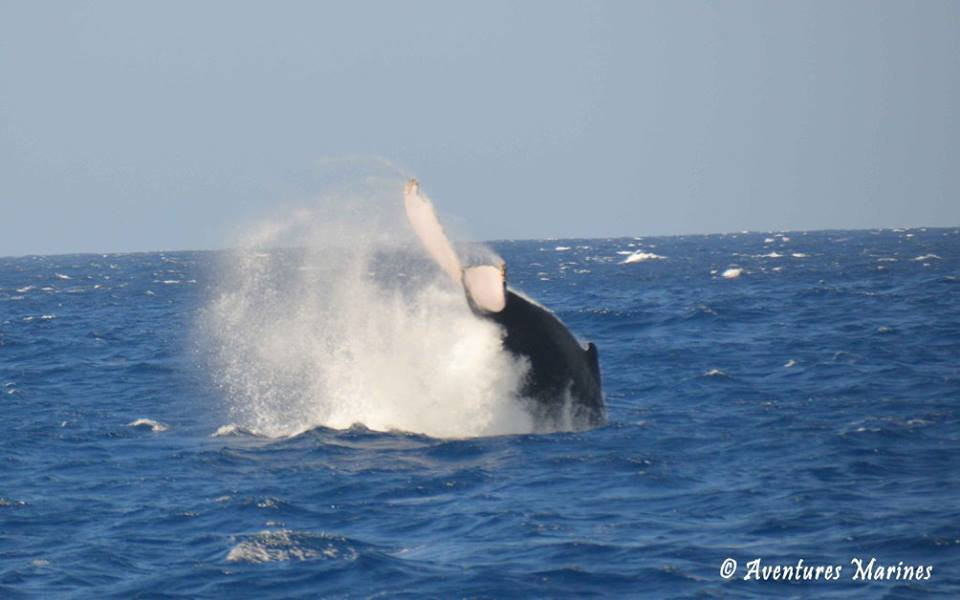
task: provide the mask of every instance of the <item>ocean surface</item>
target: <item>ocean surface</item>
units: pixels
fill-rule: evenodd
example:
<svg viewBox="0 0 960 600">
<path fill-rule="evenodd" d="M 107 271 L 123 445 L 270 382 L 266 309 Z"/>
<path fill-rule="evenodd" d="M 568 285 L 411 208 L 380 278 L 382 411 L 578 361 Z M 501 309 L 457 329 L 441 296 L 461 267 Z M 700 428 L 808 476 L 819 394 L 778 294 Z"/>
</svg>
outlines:
<svg viewBox="0 0 960 600">
<path fill-rule="evenodd" d="M 578 337 L 598 345 L 609 424 L 586 431 L 539 431 L 517 412 L 518 402 L 484 387 L 499 356 L 486 346 L 463 350 L 457 337 L 487 338 L 466 321 L 430 331 L 431 308 L 395 332 L 386 329 L 424 303 L 405 304 L 401 294 L 378 306 L 375 287 L 361 290 L 365 308 L 345 322 L 336 303 L 311 311 L 323 286 L 292 285 L 280 267 L 292 260 L 300 274 L 332 269 L 320 255 L 288 258 L 282 252 L 253 254 L 278 268 L 226 268 L 224 251 L 0 257 L 0 598 L 531 597 L 960 597 L 960 232 L 955 228 L 904 230 L 755 233 L 697 236 L 495 242 L 490 245 L 507 261 L 511 284 L 555 311 Z M 760 568 L 798 564 L 839 568 L 839 575 L 786 580 Z M 870 579 L 858 578 L 854 559 L 873 563 Z M 444 369 L 444 386 L 436 386 L 430 368 Z"/>
</svg>

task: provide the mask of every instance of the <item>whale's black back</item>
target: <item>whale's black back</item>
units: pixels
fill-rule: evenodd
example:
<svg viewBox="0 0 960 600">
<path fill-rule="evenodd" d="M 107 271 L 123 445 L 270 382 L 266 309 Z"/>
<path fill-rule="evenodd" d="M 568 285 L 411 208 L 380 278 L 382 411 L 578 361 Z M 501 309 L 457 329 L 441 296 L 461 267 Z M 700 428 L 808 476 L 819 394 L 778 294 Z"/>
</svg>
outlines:
<svg viewBox="0 0 960 600">
<path fill-rule="evenodd" d="M 590 343 L 585 350 L 566 327 L 553 313 L 507 288 L 505 308 L 497 313 L 483 314 L 503 326 L 506 332 L 504 346 L 514 354 L 528 358 L 530 362 L 530 370 L 523 387 L 523 395 L 535 401 L 537 415 L 551 421 L 561 419 L 568 394 L 572 402 L 572 414 L 575 420 L 590 426 L 601 425 L 605 419 L 596 346 Z"/>
</svg>

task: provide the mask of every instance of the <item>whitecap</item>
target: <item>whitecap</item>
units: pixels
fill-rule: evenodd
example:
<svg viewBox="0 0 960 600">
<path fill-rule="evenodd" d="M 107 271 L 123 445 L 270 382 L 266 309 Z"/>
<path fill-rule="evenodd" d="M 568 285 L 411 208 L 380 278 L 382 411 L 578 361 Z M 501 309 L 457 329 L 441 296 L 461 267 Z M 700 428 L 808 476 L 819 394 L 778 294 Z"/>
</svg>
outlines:
<svg viewBox="0 0 960 600">
<path fill-rule="evenodd" d="M 651 260 L 660 260 L 668 258 L 654 253 L 649 253 L 641 251 L 636 251 L 628 256 L 621 264 L 626 264 Z"/>
<path fill-rule="evenodd" d="M 62 280 L 68 280 L 72 279 L 69 275 L 57 273 L 55 273 L 55 277 Z"/>
<path fill-rule="evenodd" d="M 771 258 L 779 258 L 783 257 L 783 254 L 778 253 L 775 251 L 771 251 L 770 253 L 762 255 L 760 255 L 760 257 Z"/>
<path fill-rule="evenodd" d="M 784 365 L 785 368 L 790 368 L 796 365 L 797 365 L 797 361 L 793 359 L 789 359 Z"/>
<path fill-rule="evenodd" d="M 28 292 L 36 287 L 32 285 L 28 285 L 20 288 L 17 288 L 16 291 L 18 293 L 24 293 Z"/>
<path fill-rule="evenodd" d="M 931 254 L 922 255 L 914 258 L 914 261 L 937 260 L 943 260 L 940 256 L 931 253 Z"/>
<path fill-rule="evenodd" d="M 571 247 L 567 246 L 556 246 L 555 249 L 557 251 L 566 251 L 571 249 Z"/>
<path fill-rule="evenodd" d="M 230 550 L 226 558 L 227 562 L 261 563 L 282 561 L 318 559 L 325 560 L 335 559 L 353 561 L 358 557 L 357 551 L 346 544 L 346 540 L 321 534 L 301 533 L 285 530 L 265 530 L 239 543 Z"/>
<path fill-rule="evenodd" d="M 727 374 L 723 371 L 719 369 L 713 368 L 704 373 L 704 376 L 709 377 L 725 377 Z"/>
<path fill-rule="evenodd" d="M 800 252 L 795 252 L 790 255 L 794 258 L 806 258 L 810 255 Z"/>
<path fill-rule="evenodd" d="M 877 259 L 878 262 L 897 262 L 898 258 L 888 257 L 882 257 Z"/>
<path fill-rule="evenodd" d="M 729 268 L 724 271 L 721 276 L 726 279 L 732 279 L 740 277 L 743 273 L 743 269 L 738 267 L 733 268 Z"/>
<path fill-rule="evenodd" d="M 143 418 L 139 418 L 127 424 L 128 427 L 147 428 L 154 432 L 163 432 L 169 429 L 168 425 L 156 421 L 151 419 Z"/>
<path fill-rule="evenodd" d="M 765 244 L 774 243 L 776 240 L 773 238 L 768 237 L 764 239 L 764 242 Z"/>
<path fill-rule="evenodd" d="M 257 435 L 256 432 L 250 430 L 233 423 L 220 426 L 210 437 L 226 437 L 238 435 Z"/>
</svg>

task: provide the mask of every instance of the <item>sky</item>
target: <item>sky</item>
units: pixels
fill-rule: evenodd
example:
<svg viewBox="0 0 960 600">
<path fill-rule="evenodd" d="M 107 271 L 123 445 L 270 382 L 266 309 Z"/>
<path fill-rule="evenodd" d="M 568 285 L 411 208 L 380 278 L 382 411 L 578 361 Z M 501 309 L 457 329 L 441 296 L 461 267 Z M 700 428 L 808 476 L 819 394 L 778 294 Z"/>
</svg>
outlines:
<svg viewBox="0 0 960 600">
<path fill-rule="evenodd" d="M 456 215 L 477 239 L 659 235 L 718 232 L 960 225 L 960 1 L 747 2 L 641 1 L 307 2 L 65 2 L 0 0 L 0 256 L 222 248 L 236 229 L 281 209 L 305 174 L 321 181 L 341 165 L 395 164 L 397 176 L 416 176 L 445 213 Z"/>
</svg>

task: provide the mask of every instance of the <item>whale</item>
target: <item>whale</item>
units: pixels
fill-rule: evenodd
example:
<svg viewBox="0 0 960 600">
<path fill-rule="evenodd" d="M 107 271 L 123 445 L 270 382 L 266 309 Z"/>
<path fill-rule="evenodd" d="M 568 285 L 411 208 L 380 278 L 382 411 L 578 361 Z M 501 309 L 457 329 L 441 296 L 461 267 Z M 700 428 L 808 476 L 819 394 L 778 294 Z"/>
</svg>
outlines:
<svg viewBox="0 0 960 600">
<path fill-rule="evenodd" d="M 487 259 L 479 264 L 464 265 L 438 220 L 434 206 L 415 178 L 405 183 L 404 200 L 406 216 L 425 251 L 455 284 L 462 287 L 468 307 L 477 317 L 494 322 L 501 327 L 503 348 L 528 366 L 521 385 L 520 396 L 539 427 L 554 429 L 586 429 L 604 425 L 606 417 L 597 347 L 592 343 L 582 344 L 559 318 L 550 310 L 508 285 L 506 264 L 501 259 Z"/>
</svg>

